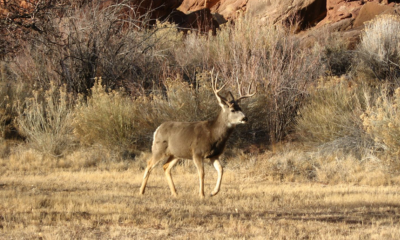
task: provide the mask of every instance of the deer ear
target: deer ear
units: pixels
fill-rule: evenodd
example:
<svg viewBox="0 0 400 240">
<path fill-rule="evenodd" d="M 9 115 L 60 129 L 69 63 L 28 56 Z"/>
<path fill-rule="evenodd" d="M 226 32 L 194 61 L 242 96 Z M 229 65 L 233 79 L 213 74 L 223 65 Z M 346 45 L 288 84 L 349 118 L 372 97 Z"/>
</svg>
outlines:
<svg viewBox="0 0 400 240">
<path fill-rule="evenodd" d="M 231 101 L 235 101 L 235 99 L 232 93 L 231 92 L 230 90 L 229 92 L 228 92 L 231 98 Z"/>
</svg>

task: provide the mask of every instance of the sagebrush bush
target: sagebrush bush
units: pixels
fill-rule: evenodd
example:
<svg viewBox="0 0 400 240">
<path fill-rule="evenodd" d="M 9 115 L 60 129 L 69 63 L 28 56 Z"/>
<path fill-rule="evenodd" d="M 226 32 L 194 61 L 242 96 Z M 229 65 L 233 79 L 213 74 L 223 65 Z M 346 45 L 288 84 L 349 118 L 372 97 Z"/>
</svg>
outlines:
<svg viewBox="0 0 400 240">
<path fill-rule="evenodd" d="M 400 155 L 400 88 L 397 88 L 392 96 L 389 96 L 385 90 L 381 90 L 378 98 L 369 100 L 373 103 L 369 104 L 365 112 L 365 113 L 360 116 L 363 121 L 363 125 L 366 131 L 374 141 L 375 145 L 375 150 L 379 151 L 383 151 L 390 156 L 382 159 L 387 159 L 389 164 L 393 167 L 393 170 L 400 170 L 400 163 L 399 159 Z"/>
<path fill-rule="evenodd" d="M 74 122 L 74 133 L 80 139 L 83 144 L 89 144 L 99 143 L 110 148 L 131 149 L 149 150 L 155 129 L 163 122 L 168 121 L 195 121 L 206 120 L 217 114 L 218 105 L 211 87 L 210 74 L 200 74 L 197 83 L 190 85 L 179 77 L 175 79 L 167 79 L 165 82 L 165 92 L 155 89 L 151 95 L 134 98 L 129 97 L 122 89 L 118 91 L 116 90 L 111 91 L 101 84 L 99 79 L 91 90 L 91 94 L 86 101 L 81 100 L 77 107 Z"/>
<path fill-rule="evenodd" d="M 71 95 L 67 91 L 65 85 L 59 86 L 51 82 L 49 90 L 33 90 L 32 95 L 34 96 L 25 99 L 25 101 L 18 104 L 18 108 L 19 114 L 16 119 L 20 130 L 27 138 L 29 145 L 36 150 L 46 154 L 57 156 L 61 156 L 72 148 L 74 140 L 72 134 L 72 127 L 71 123 L 72 119 L 72 107 L 73 101 Z"/>
<path fill-rule="evenodd" d="M 89 145 L 96 143 L 100 143 L 106 147 L 128 148 L 137 141 L 135 133 L 140 127 L 136 121 L 136 114 L 138 111 L 133 101 L 123 91 L 113 90 L 112 91 L 103 86 L 101 79 L 95 80 L 95 85 L 90 89 L 91 91 L 86 100 L 82 97 L 78 102 L 78 105 L 76 106 L 73 124 L 74 128 L 74 135 L 78 137 L 82 144 Z"/>
<path fill-rule="evenodd" d="M 360 116 L 366 108 L 366 103 L 361 86 L 349 86 L 345 78 L 332 77 L 327 79 L 321 79 L 321 84 L 312 91 L 304 106 L 299 111 L 296 128 L 299 137 L 303 141 L 317 145 L 327 145 L 332 149 L 342 148 L 349 150 L 362 149 L 364 146 L 365 136 Z"/>
<path fill-rule="evenodd" d="M 356 63 L 358 71 L 365 73 L 367 76 L 381 80 L 393 80 L 400 76 L 400 44 L 399 46 L 400 38 L 400 17 L 395 15 L 384 15 L 376 17 L 374 20 L 366 23 L 365 29 L 361 37 L 361 41 L 359 45 L 357 61 Z"/>
</svg>

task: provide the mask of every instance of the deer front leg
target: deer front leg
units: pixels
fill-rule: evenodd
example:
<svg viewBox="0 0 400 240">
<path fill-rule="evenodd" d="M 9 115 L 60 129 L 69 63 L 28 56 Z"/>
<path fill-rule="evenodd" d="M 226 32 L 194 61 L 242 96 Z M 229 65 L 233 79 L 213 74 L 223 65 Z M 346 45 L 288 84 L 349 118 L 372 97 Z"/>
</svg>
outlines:
<svg viewBox="0 0 400 240">
<path fill-rule="evenodd" d="M 194 156 L 193 159 L 195 165 L 198 171 L 199 179 L 199 183 L 200 187 L 199 190 L 199 194 L 201 198 L 204 198 L 204 173 L 203 158 L 198 156 Z"/>
<path fill-rule="evenodd" d="M 223 169 L 219 161 L 216 159 L 213 163 L 213 165 L 217 171 L 218 173 L 218 177 L 216 185 L 214 189 L 211 194 L 211 196 L 213 196 L 217 194 L 219 192 L 221 184 L 223 172 Z"/>
</svg>

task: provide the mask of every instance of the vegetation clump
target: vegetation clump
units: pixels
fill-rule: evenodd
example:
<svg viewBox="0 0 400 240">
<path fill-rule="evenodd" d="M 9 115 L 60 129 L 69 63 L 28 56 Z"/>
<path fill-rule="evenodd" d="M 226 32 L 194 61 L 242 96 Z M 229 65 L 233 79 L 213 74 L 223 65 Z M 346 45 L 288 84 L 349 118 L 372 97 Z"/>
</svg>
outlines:
<svg viewBox="0 0 400 240">
<path fill-rule="evenodd" d="M 50 20 L 43 23 L 47 32 L 42 34 L 31 34 L 17 54 L 11 52 L 2 56 L 0 76 L 0 129 L 3 143 L 11 138 L 10 129 L 26 141 L 22 145 L 56 159 L 65 157 L 83 149 L 101 147 L 117 153 L 134 153 L 122 156 L 136 156 L 139 152 L 149 150 L 154 130 L 164 121 L 199 121 L 213 118 L 219 110 L 210 86 L 211 72 L 227 84 L 227 91 L 237 92 L 237 83 L 246 88 L 253 80 L 257 86 L 257 95 L 241 105 L 251 121 L 240 128 L 230 140 L 227 158 L 240 148 L 244 154 L 261 154 L 269 150 L 276 151 L 281 144 L 288 143 L 303 144 L 297 151 L 310 151 L 322 154 L 344 152 L 354 157 L 348 158 L 362 160 L 372 156 L 397 172 L 397 161 L 386 160 L 397 157 L 400 147 L 397 131 L 398 108 L 399 50 L 397 30 L 400 21 L 397 16 L 382 16 L 368 23 L 354 56 L 345 47 L 345 43 L 334 33 L 319 37 L 312 47 L 302 44 L 302 40 L 283 26 L 270 24 L 262 25 L 250 16 L 241 15 L 234 23 L 229 22 L 218 29 L 214 35 L 189 32 L 184 35 L 173 25 L 165 22 L 157 22 L 149 28 L 150 20 L 142 16 L 127 15 L 122 19 L 121 4 L 104 8 L 91 2 L 90 9 L 76 7 L 65 12 L 58 21 Z M 310 180 L 318 179 L 318 164 L 303 162 L 304 169 L 293 175 Z M 297 159 L 279 165 L 288 166 L 278 174 L 289 174 L 292 162 L 296 166 Z"/>
</svg>

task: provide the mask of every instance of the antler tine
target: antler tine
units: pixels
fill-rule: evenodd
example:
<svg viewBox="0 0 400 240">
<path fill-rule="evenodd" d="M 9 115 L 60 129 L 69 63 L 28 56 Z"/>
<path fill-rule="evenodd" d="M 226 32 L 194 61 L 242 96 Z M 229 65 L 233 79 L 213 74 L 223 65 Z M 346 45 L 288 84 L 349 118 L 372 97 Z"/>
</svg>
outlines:
<svg viewBox="0 0 400 240">
<path fill-rule="evenodd" d="M 239 97 L 243 96 L 242 95 L 242 91 L 241 84 L 238 79 L 238 76 L 236 80 L 238 87 Z"/>
<path fill-rule="evenodd" d="M 254 96 L 257 92 L 257 85 L 255 90 L 254 93 L 250 94 L 250 92 L 251 92 L 254 81 L 254 80 L 250 82 L 249 87 L 248 87 L 246 95 L 243 95 L 242 93 L 242 89 L 241 84 L 238 79 L 237 77 L 237 81 L 239 94 L 240 97 L 236 100 L 237 102 L 243 99 L 248 98 Z"/>
<path fill-rule="evenodd" d="M 218 93 L 227 85 L 228 81 L 226 81 L 218 90 L 217 86 L 218 78 L 218 72 L 215 78 L 215 81 L 213 77 L 211 77 L 212 83 L 212 89 L 217 97 L 217 98 L 222 100 L 223 101 L 227 103 L 228 102 L 226 98 L 223 97 Z M 212 75 L 212 72 L 211 73 Z"/>
<path fill-rule="evenodd" d="M 215 82 L 213 78 L 212 79 L 213 90 L 216 94 L 218 93 L 225 87 L 228 82 L 227 80 L 223 85 L 223 86 L 218 89 L 217 88 L 218 76 L 218 72 L 215 79 Z"/>
</svg>

